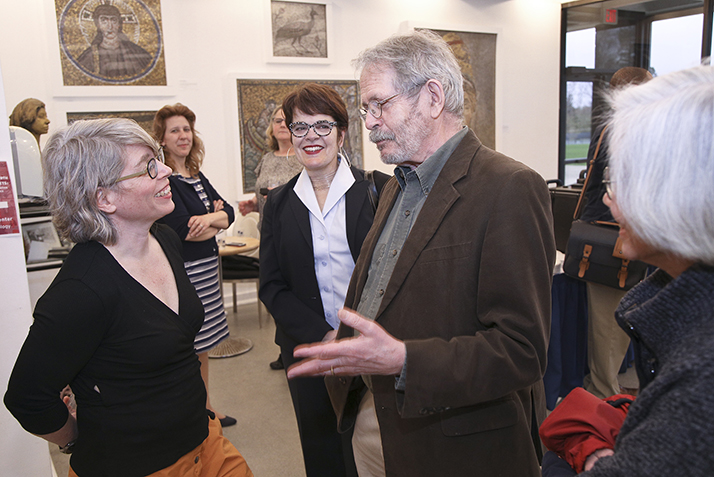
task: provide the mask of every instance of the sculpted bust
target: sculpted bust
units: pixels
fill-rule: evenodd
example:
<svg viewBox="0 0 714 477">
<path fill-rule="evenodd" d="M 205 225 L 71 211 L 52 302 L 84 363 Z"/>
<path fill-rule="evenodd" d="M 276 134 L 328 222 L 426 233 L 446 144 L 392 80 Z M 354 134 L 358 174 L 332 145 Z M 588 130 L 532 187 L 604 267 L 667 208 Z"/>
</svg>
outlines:
<svg viewBox="0 0 714 477">
<path fill-rule="evenodd" d="M 42 101 L 34 98 L 28 98 L 17 104 L 13 110 L 9 118 L 9 125 L 21 127 L 31 132 L 39 144 L 40 136 L 47 133 L 50 122 L 47 116 L 45 105 Z"/>
</svg>

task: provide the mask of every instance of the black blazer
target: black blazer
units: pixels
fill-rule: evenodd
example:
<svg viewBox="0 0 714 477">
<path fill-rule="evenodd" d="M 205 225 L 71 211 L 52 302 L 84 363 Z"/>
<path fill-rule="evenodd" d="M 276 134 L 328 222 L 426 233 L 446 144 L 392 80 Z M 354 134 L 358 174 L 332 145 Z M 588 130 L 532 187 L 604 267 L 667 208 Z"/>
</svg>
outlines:
<svg viewBox="0 0 714 477">
<path fill-rule="evenodd" d="M 289 182 L 269 192 L 263 212 L 261 234 L 260 259 L 260 298 L 276 321 L 277 328 L 275 341 L 280 347 L 291 349 L 299 344 L 319 341 L 333 328 L 325 321 L 323 306 L 314 269 L 314 257 L 309 212 L 293 190 L 299 176 L 295 176 Z M 362 245 L 374 219 L 374 213 L 368 197 L 369 181 L 364 179 L 364 171 L 351 167 L 355 182 L 346 193 L 346 205 L 347 239 L 353 257 L 356 262 Z M 375 170 L 374 177 L 379 192 L 390 177 Z"/>
</svg>

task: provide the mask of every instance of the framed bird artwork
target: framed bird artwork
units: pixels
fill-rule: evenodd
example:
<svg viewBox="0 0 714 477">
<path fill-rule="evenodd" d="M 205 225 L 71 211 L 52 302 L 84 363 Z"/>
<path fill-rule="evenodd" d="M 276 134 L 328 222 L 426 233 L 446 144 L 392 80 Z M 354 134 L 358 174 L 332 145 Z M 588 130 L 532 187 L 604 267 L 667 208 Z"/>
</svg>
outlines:
<svg viewBox="0 0 714 477">
<path fill-rule="evenodd" d="M 331 43 L 331 4 L 327 1 L 297 0 L 270 0 L 270 28 L 271 38 L 267 50 L 269 62 L 312 63 L 328 63 L 332 52 Z"/>
</svg>

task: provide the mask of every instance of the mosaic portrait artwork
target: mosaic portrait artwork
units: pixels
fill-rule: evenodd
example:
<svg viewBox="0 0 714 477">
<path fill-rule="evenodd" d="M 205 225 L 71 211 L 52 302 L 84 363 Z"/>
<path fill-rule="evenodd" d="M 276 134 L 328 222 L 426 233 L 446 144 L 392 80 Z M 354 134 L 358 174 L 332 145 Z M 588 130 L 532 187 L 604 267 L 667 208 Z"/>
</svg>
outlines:
<svg viewBox="0 0 714 477">
<path fill-rule="evenodd" d="M 496 34 L 429 29 L 442 37 L 450 46 L 456 57 L 461 68 L 464 81 L 464 114 L 465 124 L 470 127 L 486 147 L 495 148 L 495 79 L 496 57 Z"/>
<path fill-rule="evenodd" d="M 167 84 L 160 12 L 160 0 L 55 0 L 56 14 L 58 26 L 63 84 L 67 86 L 108 85 L 154 85 L 163 86 Z"/>
<path fill-rule="evenodd" d="M 67 123 L 70 124 L 80 120 L 100 119 L 109 118 L 122 118 L 131 119 L 137 122 L 144 130 L 152 135 L 153 121 L 156 111 L 127 111 L 125 112 L 67 112 Z"/>
<path fill-rule="evenodd" d="M 362 127 L 358 109 L 360 104 L 358 81 L 320 80 L 316 81 L 298 80 L 257 80 L 237 79 L 237 87 L 238 109 L 240 129 L 240 141 L 242 162 L 243 192 L 252 191 L 256 180 L 255 169 L 262 157 L 269 149 L 266 133 L 273 111 L 282 104 L 283 98 L 300 84 L 311 82 L 327 85 L 335 89 L 346 103 L 349 117 L 349 124 L 343 147 L 353 165 L 361 168 L 363 163 L 362 144 Z"/>
<path fill-rule="evenodd" d="M 328 58 L 326 8 L 325 4 L 303 3 L 280 1 L 271 1 L 271 17 L 273 48 L 273 57 L 324 58 Z"/>
</svg>

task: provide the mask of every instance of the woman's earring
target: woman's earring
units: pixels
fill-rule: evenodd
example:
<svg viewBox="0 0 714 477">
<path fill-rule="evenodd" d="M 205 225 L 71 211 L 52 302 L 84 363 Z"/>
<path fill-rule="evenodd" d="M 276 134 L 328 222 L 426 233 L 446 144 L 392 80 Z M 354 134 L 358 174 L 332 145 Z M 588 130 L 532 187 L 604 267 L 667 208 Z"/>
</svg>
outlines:
<svg viewBox="0 0 714 477">
<path fill-rule="evenodd" d="M 346 152 L 342 146 L 340 146 L 340 152 L 341 156 L 345 159 L 348 167 L 351 167 L 351 161 L 349 157 Z"/>
</svg>

